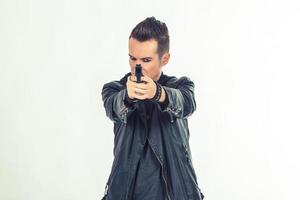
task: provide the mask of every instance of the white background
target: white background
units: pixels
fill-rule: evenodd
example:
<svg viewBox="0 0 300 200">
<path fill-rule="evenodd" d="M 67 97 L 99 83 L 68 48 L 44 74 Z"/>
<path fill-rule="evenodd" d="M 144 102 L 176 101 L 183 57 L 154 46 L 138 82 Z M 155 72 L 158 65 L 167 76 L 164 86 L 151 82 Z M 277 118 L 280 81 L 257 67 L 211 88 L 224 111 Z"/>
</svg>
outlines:
<svg viewBox="0 0 300 200">
<path fill-rule="evenodd" d="M 127 0 L 120 1 L 72 0 L 0 0 L 0 200 L 98 200 L 102 197 L 113 159 L 113 124 L 105 115 L 101 94 L 103 84 L 112 80 L 118 80 L 129 71 L 128 56 L 128 36 L 135 25 L 147 17 L 154 16 L 167 24 L 170 33 L 171 47 L 171 60 L 164 70 L 165 74 L 179 76 L 188 75 L 195 83 L 197 110 L 189 119 L 192 156 L 199 184 L 207 200 L 292 200 L 300 198 L 299 185 L 300 174 L 299 147 L 300 122 L 299 67 L 300 7 L 298 1 L 261 0 L 243 1 L 239 0 L 185 1 L 149 1 Z"/>
</svg>

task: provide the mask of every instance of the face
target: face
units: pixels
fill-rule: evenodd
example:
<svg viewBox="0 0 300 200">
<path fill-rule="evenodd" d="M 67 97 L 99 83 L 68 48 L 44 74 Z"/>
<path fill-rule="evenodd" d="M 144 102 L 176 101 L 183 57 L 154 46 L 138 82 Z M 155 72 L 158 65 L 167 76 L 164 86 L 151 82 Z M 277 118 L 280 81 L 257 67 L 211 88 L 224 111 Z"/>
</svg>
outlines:
<svg viewBox="0 0 300 200">
<path fill-rule="evenodd" d="M 157 41 L 153 39 L 142 42 L 140 42 L 134 38 L 130 38 L 129 41 L 129 62 L 132 74 L 135 74 L 135 68 L 136 64 L 141 64 L 142 68 L 142 73 L 147 76 L 148 76 L 154 80 L 157 80 L 159 77 L 163 66 L 167 64 L 169 59 L 169 53 L 165 53 L 160 60 L 157 51 L 157 45 L 158 45 Z"/>
</svg>

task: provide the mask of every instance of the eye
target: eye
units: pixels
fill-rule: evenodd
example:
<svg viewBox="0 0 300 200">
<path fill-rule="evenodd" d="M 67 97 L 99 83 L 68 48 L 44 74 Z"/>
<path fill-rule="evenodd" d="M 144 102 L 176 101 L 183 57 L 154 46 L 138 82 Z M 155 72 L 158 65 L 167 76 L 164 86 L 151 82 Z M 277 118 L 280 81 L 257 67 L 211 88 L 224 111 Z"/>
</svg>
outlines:
<svg viewBox="0 0 300 200">
<path fill-rule="evenodd" d="M 131 60 L 135 61 L 137 59 L 133 57 L 130 57 L 130 61 Z"/>
<path fill-rule="evenodd" d="M 148 59 L 143 59 L 143 62 L 150 62 L 152 60 Z"/>
</svg>

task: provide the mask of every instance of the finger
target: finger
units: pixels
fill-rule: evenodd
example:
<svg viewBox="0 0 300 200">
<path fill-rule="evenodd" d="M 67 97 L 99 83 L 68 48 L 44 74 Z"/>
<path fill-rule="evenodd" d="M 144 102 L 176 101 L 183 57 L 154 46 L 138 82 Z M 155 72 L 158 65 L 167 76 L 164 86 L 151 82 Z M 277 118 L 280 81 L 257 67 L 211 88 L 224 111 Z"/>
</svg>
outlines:
<svg viewBox="0 0 300 200">
<path fill-rule="evenodd" d="M 138 81 L 137 80 L 137 78 L 134 72 L 131 76 L 131 80 L 134 82 Z"/>
<path fill-rule="evenodd" d="M 135 93 L 146 94 L 148 90 L 136 88 L 134 90 Z"/>
<path fill-rule="evenodd" d="M 143 89 L 148 89 L 148 88 L 147 84 L 143 83 L 136 83 L 135 86 L 136 88 Z"/>
<path fill-rule="evenodd" d="M 130 89 L 129 93 L 131 98 L 134 99 L 135 98 L 139 98 L 139 96 L 143 95 L 137 92 L 132 88 L 133 89 Z"/>
<path fill-rule="evenodd" d="M 134 89 L 132 88 L 137 88 L 137 87 L 140 88 L 140 86 L 138 87 L 138 83 L 135 82 L 129 79 L 129 81 L 127 83 L 127 87 L 131 88 Z M 143 87 L 143 86 L 142 85 L 142 87 Z"/>
<path fill-rule="evenodd" d="M 145 96 L 144 94 L 137 92 L 133 92 L 132 95 L 133 98 L 141 100 L 144 100 L 145 99 L 144 95 Z"/>
<path fill-rule="evenodd" d="M 127 77 L 127 82 L 132 82 L 132 77 L 130 76 Z"/>
<path fill-rule="evenodd" d="M 139 83 L 138 83 L 131 81 L 129 83 L 129 87 L 133 90 L 136 88 L 144 89 L 144 86 L 140 86 Z"/>
<path fill-rule="evenodd" d="M 128 76 L 127 79 L 126 85 L 127 89 L 130 88 L 134 87 L 133 86 L 133 83 L 135 83 L 130 80 L 130 76 Z"/>
<path fill-rule="evenodd" d="M 146 76 L 142 76 L 141 79 L 143 81 L 148 82 L 146 83 L 153 81 L 150 77 Z"/>
<path fill-rule="evenodd" d="M 143 100 L 147 99 L 147 94 L 143 94 L 138 97 L 140 98 L 138 99 Z"/>
<path fill-rule="evenodd" d="M 145 100 L 146 99 L 146 95 L 144 94 L 140 94 L 136 93 L 135 98 L 141 100 Z"/>
<path fill-rule="evenodd" d="M 132 82 L 136 82 L 136 76 L 132 75 L 131 75 L 127 77 L 127 81 L 128 80 Z"/>
</svg>

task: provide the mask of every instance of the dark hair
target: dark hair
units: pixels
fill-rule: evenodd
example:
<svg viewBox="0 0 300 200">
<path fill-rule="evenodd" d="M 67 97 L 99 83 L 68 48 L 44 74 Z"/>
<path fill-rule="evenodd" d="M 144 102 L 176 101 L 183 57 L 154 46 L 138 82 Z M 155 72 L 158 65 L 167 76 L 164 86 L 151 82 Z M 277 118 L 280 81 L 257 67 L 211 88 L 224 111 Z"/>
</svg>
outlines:
<svg viewBox="0 0 300 200">
<path fill-rule="evenodd" d="M 129 39 L 132 37 L 139 41 L 139 42 L 143 42 L 151 39 L 155 39 L 158 43 L 157 52 L 159 55 L 159 60 L 165 52 L 169 52 L 169 36 L 168 29 L 165 23 L 155 19 L 155 17 L 151 16 L 153 17 L 148 17 L 144 20 L 137 24 L 130 34 Z"/>
</svg>

